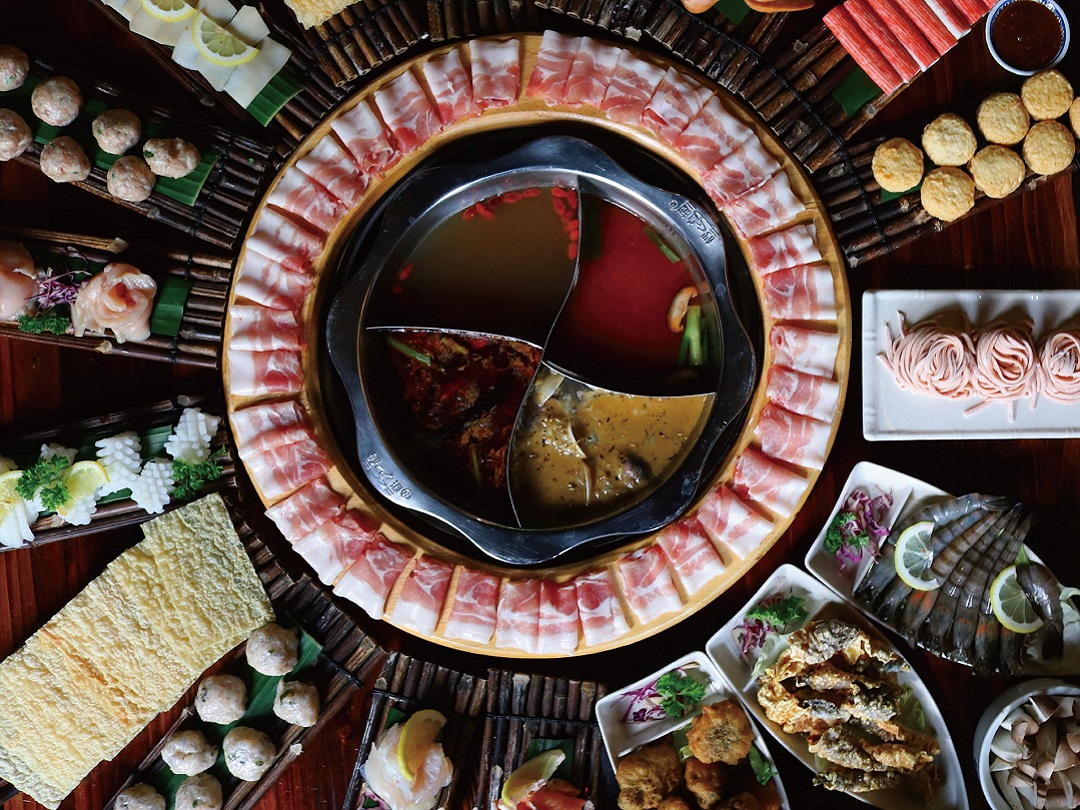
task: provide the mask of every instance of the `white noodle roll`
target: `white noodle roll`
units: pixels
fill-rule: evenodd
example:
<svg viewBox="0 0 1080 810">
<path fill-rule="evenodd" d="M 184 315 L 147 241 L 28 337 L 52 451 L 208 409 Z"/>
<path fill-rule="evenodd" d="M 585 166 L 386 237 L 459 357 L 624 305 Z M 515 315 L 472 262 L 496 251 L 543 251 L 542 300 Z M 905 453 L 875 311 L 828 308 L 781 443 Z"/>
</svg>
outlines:
<svg viewBox="0 0 1080 810">
<path fill-rule="evenodd" d="M 1016 400 L 1027 395 L 1033 399 L 1037 394 L 1037 382 L 1036 375 L 1038 364 L 1034 342 L 1033 323 L 1028 320 L 1011 324 L 995 321 L 980 328 L 974 332 L 975 357 L 974 392 L 988 402 L 997 401 L 1006 401 L 1010 403 L 1010 417 L 1014 413 Z"/>
<path fill-rule="evenodd" d="M 886 330 L 889 344 L 882 359 L 902 389 L 953 399 L 965 398 L 973 394 L 974 348 L 971 336 L 964 331 L 941 325 L 935 320 L 923 321 L 909 328 L 900 313 L 901 336 L 893 340 Z"/>
<path fill-rule="evenodd" d="M 1042 342 L 1039 352 L 1038 389 L 1049 399 L 1064 403 L 1075 403 L 1080 401 L 1080 328 L 1058 330 L 1050 335 Z"/>
</svg>

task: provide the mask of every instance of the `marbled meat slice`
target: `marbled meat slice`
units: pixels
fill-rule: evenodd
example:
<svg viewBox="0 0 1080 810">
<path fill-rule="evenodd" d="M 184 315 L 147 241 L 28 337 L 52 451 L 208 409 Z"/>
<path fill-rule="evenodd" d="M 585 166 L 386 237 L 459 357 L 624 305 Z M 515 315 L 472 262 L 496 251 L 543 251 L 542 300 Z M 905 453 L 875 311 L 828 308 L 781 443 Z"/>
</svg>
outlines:
<svg viewBox="0 0 1080 810">
<path fill-rule="evenodd" d="M 746 239 L 777 228 L 789 222 L 796 216 L 805 210 L 805 206 L 793 193 L 786 172 L 779 171 L 763 184 L 724 204 L 722 208 L 741 236 Z"/>
<path fill-rule="evenodd" d="M 303 382 L 301 353 L 297 350 L 278 350 L 266 352 L 255 352 L 228 347 L 228 391 L 235 396 L 254 396 L 293 394 L 300 392 Z"/>
<path fill-rule="evenodd" d="M 495 629 L 500 582 L 499 578 L 481 571 L 460 566 L 450 612 L 443 635 L 448 638 L 474 642 L 478 644 L 488 644 Z"/>
<path fill-rule="evenodd" d="M 443 129 L 443 125 L 437 110 L 432 105 L 415 75 L 407 69 L 374 93 L 374 99 L 384 122 L 394 136 L 402 155 L 409 154 Z"/>
<path fill-rule="evenodd" d="M 713 91 L 701 84 L 685 76 L 681 70 L 672 67 L 667 70 L 662 80 L 643 110 L 640 123 L 652 131 L 669 144 L 674 144 L 678 137 L 713 95 Z"/>
<path fill-rule="evenodd" d="M 741 453 L 736 462 L 733 486 L 737 493 L 781 515 L 788 516 L 794 514 L 800 499 L 809 486 L 809 482 L 805 477 L 782 466 L 753 448 L 748 448 Z"/>
<path fill-rule="evenodd" d="M 270 351 L 280 349 L 300 349 L 303 345 L 303 338 L 300 324 L 295 313 L 289 310 L 278 310 L 256 305 L 234 304 L 229 309 L 231 321 L 231 331 L 229 337 L 229 348 L 253 351 Z"/>
<path fill-rule="evenodd" d="M 628 605 L 641 624 L 646 624 L 668 613 L 681 610 L 683 603 L 673 582 L 665 554 L 659 546 L 652 545 L 620 558 L 616 564 Z"/>
<path fill-rule="evenodd" d="M 754 434 L 766 455 L 798 466 L 819 470 L 823 467 L 831 434 L 831 425 L 785 410 L 771 403 L 764 406 Z"/>
<path fill-rule="evenodd" d="M 356 510 L 345 510 L 333 515 L 294 544 L 293 548 L 312 568 L 324 584 L 333 585 L 340 575 L 364 554 L 378 527 L 378 523 L 372 518 Z"/>
<path fill-rule="evenodd" d="M 509 106 L 517 101 L 521 88 L 521 47 L 518 40 L 511 39 L 505 41 L 483 40 L 472 40 L 468 43 L 471 64 L 474 100 L 481 110 Z"/>
<path fill-rule="evenodd" d="M 250 246 L 245 250 L 243 262 L 235 273 L 234 291 L 237 298 L 245 299 L 269 308 L 299 312 L 314 283 L 310 275 L 293 272 L 278 262 L 263 255 Z"/>
<path fill-rule="evenodd" d="M 726 567 L 697 517 L 688 517 L 671 524 L 658 534 L 657 541 L 687 595 L 692 596 L 714 579 L 724 573 Z"/>
<path fill-rule="evenodd" d="M 334 593 L 358 605 L 373 618 L 382 620 L 389 594 L 412 556 L 411 552 L 404 547 L 389 540 L 380 533 L 376 533 L 361 555 L 342 575 L 334 588 Z"/>
<path fill-rule="evenodd" d="M 276 446 L 293 442 L 309 435 L 308 423 L 303 411 L 295 400 L 280 400 L 262 403 L 235 410 L 231 417 L 234 439 L 238 453 L 241 458 L 270 449 Z"/>
<path fill-rule="evenodd" d="M 586 645 L 593 646 L 607 642 L 628 632 L 629 625 L 614 589 L 610 573 L 607 569 L 601 569 L 596 571 L 580 575 L 574 579 L 580 621 Z"/>
<path fill-rule="evenodd" d="M 540 654 L 556 654 L 569 655 L 574 653 L 579 643 L 580 627 L 576 597 L 576 590 L 572 582 L 561 584 L 548 580 L 541 580 L 539 618 L 539 631 L 536 652 Z"/>
<path fill-rule="evenodd" d="M 331 123 L 331 128 L 367 178 L 369 183 L 375 177 L 380 176 L 401 157 L 392 135 L 383 123 L 369 101 L 363 100 L 351 109 L 343 113 Z"/>
<path fill-rule="evenodd" d="M 428 60 L 421 69 L 443 125 L 448 126 L 456 122 L 480 114 L 480 109 L 473 97 L 472 80 L 469 72 L 462 61 L 459 49 L 453 49 L 440 57 Z"/>
<path fill-rule="evenodd" d="M 309 153 L 295 163 L 295 168 L 318 184 L 325 188 L 349 210 L 360 203 L 371 180 L 351 154 L 332 132 L 325 134 Z"/>
<path fill-rule="evenodd" d="M 325 236 L 334 229 L 348 211 L 347 207 L 334 195 L 322 186 L 314 182 L 295 166 L 287 169 L 270 194 L 267 201 L 270 205 L 286 213 L 299 222 Z"/>
<path fill-rule="evenodd" d="M 818 245 L 815 224 L 811 222 L 796 225 L 762 236 L 751 238 L 748 243 L 751 259 L 751 268 L 761 277 L 777 271 L 800 265 L 821 262 L 823 258 Z"/>
<path fill-rule="evenodd" d="M 712 96 L 676 138 L 673 145 L 676 150 L 701 173 L 709 172 L 723 158 L 734 153 L 745 144 L 759 143 L 752 130 L 727 110 L 718 96 Z"/>
<path fill-rule="evenodd" d="M 306 275 L 310 273 L 313 261 L 322 251 L 325 245 L 325 236 L 299 224 L 280 212 L 270 208 L 263 210 L 259 217 L 258 223 L 246 243 L 247 248 L 280 263 L 290 271 Z"/>
<path fill-rule="evenodd" d="M 453 568 L 449 565 L 429 556 L 421 555 L 406 578 L 390 616 L 390 621 L 397 626 L 411 630 L 422 636 L 428 636 L 433 633 L 437 625 L 448 590 Z"/>
<path fill-rule="evenodd" d="M 790 411 L 814 418 L 822 421 L 831 422 L 836 413 L 840 392 L 839 384 L 831 380 L 790 369 L 774 363 L 769 370 L 766 393 L 769 401 L 781 406 Z"/>
<path fill-rule="evenodd" d="M 500 590 L 497 606 L 497 620 L 495 630 L 495 646 L 501 649 L 517 649 L 530 653 L 535 653 L 537 649 L 539 626 L 540 594 L 540 579 L 505 580 Z"/>
<path fill-rule="evenodd" d="M 542 98 L 551 106 L 558 106 L 562 101 L 562 92 L 573 64 L 574 57 L 583 38 L 563 34 L 552 30 L 547 30 L 543 34 L 538 51 L 536 63 L 526 89 L 526 96 Z"/>
<path fill-rule="evenodd" d="M 562 93 L 562 103 L 568 106 L 575 107 L 587 105 L 599 107 L 614 76 L 618 62 L 622 53 L 622 49 L 599 42 L 589 37 L 584 37 L 576 53 Z"/>
<path fill-rule="evenodd" d="M 259 487 L 264 497 L 269 500 L 275 500 L 326 473 L 333 464 L 325 452 L 310 436 L 299 441 L 274 447 L 264 452 L 250 456 L 245 460 L 248 473 Z"/>
<path fill-rule="evenodd" d="M 346 506 L 345 498 L 332 489 L 324 478 L 320 477 L 308 483 L 291 495 L 266 510 L 267 515 L 291 544 L 296 543 L 329 521 L 343 514 Z"/>
<path fill-rule="evenodd" d="M 833 379 L 840 339 L 838 333 L 818 331 L 797 326 L 779 324 L 772 327 L 769 338 L 775 361 L 781 365 L 828 379 Z"/>
<path fill-rule="evenodd" d="M 713 541 L 724 545 L 740 558 L 746 558 L 758 548 L 774 527 L 773 522 L 746 504 L 729 486 L 723 485 L 713 490 L 706 495 L 696 516 L 706 532 Z"/>
<path fill-rule="evenodd" d="M 822 264 L 812 265 L 803 265 L 774 272 L 764 278 L 763 283 L 766 310 L 772 319 L 805 320 L 833 320 L 837 315 L 835 286 L 830 268 Z"/>
<path fill-rule="evenodd" d="M 620 123 L 639 125 L 646 106 L 665 75 L 665 69 L 634 55 L 628 50 L 622 50 L 615 72 L 605 94 L 600 106 L 610 120 Z"/>
<path fill-rule="evenodd" d="M 704 186 L 711 199 L 720 207 L 724 207 L 728 202 L 762 185 L 781 170 L 781 165 L 777 159 L 766 150 L 760 140 L 755 137 L 745 142 L 734 151 L 720 159 L 712 168 L 705 172 L 702 178 Z"/>
</svg>

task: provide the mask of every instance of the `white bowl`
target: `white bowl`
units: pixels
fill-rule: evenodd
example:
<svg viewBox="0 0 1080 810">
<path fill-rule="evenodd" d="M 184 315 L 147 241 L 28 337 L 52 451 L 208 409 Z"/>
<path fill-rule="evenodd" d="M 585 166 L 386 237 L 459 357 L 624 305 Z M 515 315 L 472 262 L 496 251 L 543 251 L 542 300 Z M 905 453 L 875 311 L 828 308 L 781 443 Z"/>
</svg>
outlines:
<svg viewBox="0 0 1080 810">
<path fill-rule="evenodd" d="M 1056 0 L 998 0 L 987 15 L 985 29 L 985 38 L 990 54 L 999 65 L 1006 70 L 1017 75 L 1030 76 L 1040 71 L 1054 67 L 1062 61 L 1066 54 L 1070 44 L 1070 29 L 1068 17 L 1063 8 Z M 994 21 L 1003 8 L 1013 2 L 1038 2 L 1056 14 L 1062 27 L 1063 33 L 1063 40 L 1060 50 L 1053 60 L 1043 67 L 1036 70 L 1023 70 L 1015 67 L 1006 62 L 998 53 L 993 43 L 991 34 Z"/>
<path fill-rule="evenodd" d="M 1035 695 L 1080 695 L 1080 687 L 1057 679 L 1041 678 L 1020 683 L 1002 692 L 985 710 L 977 725 L 974 743 L 974 758 L 979 781 L 988 804 L 995 810 L 1012 810 L 1000 793 L 990 771 L 991 752 L 990 747 L 992 739 L 1003 721 L 1012 711 Z"/>
</svg>

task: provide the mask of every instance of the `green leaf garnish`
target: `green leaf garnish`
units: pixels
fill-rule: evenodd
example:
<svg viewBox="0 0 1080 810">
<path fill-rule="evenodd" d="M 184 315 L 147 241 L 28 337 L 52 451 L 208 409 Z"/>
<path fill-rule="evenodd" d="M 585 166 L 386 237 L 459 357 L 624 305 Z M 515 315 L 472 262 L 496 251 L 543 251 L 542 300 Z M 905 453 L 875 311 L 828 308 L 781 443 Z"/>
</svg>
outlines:
<svg viewBox="0 0 1080 810">
<path fill-rule="evenodd" d="M 777 632 L 788 625 L 801 621 L 807 618 L 809 614 L 803 606 L 805 601 L 803 597 L 793 595 L 770 604 L 757 604 L 744 615 L 748 619 L 758 619 Z"/>
<path fill-rule="evenodd" d="M 71 327 L 71 318 L 57 312 L 55 308 L 33 315 L 20 315 L 18 321 L 18 329 L 23 332 L 31 334 L 41 334 L 47 332 L 59 335 L 66 334 Z"/>
<path fill-rule="evenodd" d="M 41 457 L 21 475 L 16 485 L 16 492 L 27 501 L 32 500 L 40 489 L 41 505 L 45 511 L 55 511 L 69 500 L 70 494 L 62 476 L 71 466 L 67 459 L 59 454 L 47 458 Z"/>
<path fill-rule="evenodd" d="M 765 785 L 776 775 L 776 771 L 765 757 L 760 753 L 756 747 L 752 746 L 749 753 L 749 763 L 757 781 L 760 785 Z"/>
<path fill-rule="evenodd" d="M 192 498 L 205 486 L 223 475 L 223 470 L 218 461 L 224 453 L 224 448 L 220 448 L 205 461 L 193 463 L 181 460 L 172 460 L 172 470 L 175 486 L 173 497 L 182 500 Z"/>
<path fill-rule="evenodd" d="M 657 681 L 655 687 L 657 694 L 661 698 L 660 707 L 668 717 L 680 718 L 696 707 L 696 704 L 704 698 L 706 691 L 706 684 L 677 670 L 663 674 Z"/>
</svg>

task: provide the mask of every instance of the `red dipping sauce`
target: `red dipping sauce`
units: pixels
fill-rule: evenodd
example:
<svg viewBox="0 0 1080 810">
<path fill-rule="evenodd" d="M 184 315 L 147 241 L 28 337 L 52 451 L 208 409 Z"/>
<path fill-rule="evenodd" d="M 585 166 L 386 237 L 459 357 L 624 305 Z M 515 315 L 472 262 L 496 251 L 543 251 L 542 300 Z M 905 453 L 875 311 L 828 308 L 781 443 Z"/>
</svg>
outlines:
<svg viewBox="0 0 1080 810">
<path fill-rule="evenodd" d="M 1036 0 L 1017 0 L 1002 7 L 993 22 L 990 34 L 993 45 L 1001 59 L 1019 70 L 1034 71 L 1048 66 L 1060 52 L 1064 39 L 1064 31 L 1056 14 L 1049 8 Z"/>
</svg>

